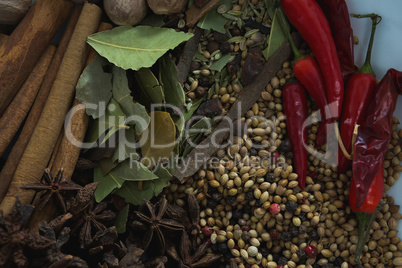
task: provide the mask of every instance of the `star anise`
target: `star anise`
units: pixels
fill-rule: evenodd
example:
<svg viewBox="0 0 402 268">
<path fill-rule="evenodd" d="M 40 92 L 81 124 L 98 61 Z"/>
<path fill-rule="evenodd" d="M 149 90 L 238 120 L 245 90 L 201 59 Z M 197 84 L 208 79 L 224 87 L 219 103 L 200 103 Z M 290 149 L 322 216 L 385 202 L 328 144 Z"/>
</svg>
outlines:
<svg viewBox="0 0 402 268">
<path fill-rule="evenodd" d="M 173 242 L 168 242 L 166 249 L 167 253 L 175 260 L 179 263 L 179 268 L 189 268 L 206 267 L 210 267 L 212 263 L 216 262 L 220 259 L 222 255 L 218 254 L 210 253 L 206 253 L 206 251 L 209 246 L 208 242 L 203 243 L 195 249 L 194 248 L 190 239 L 186 231 L 183 231 L 182 233 L 180 245 L 180 255 L 176 248 Z M 192 255 L 192 251 L 195 253 Z"/>
<path fill-rule="evenodd" d="M 172 219 L 164 218 L 166 211 L 168 203 L 164 195 L 154 206 L 149 200 L 145 200 L 145 205 L 147 212 L 134 211 L 135 216 L 140 220 L 133 221 L 131 225 L 135 228 L 142 229 L 146 231 L 143 237 L 143 249 L 146 250 L 150 244 L 153 239 L 155 232 L 161 246 L 162 255 L 165 249 L 165 239 L 164 235 L 162 231 L 163 228 L 172 231 L 178 231 L 184 229 L 184 226 L 180 223 Z"/>
<path fill-rule="evenodd" d="M 28 259 L 24 254 L 24 250 L 30 248 L 36 250 L 42 250 L 51 246 L 53 242 L 50 240 L 40 235 L 27 233 L 23 228 L 25 216 L 23 210 L 24 209 L 18 198 L 13 207 L 12 213 L 5 216 L 0 217 L 0 267 L 7 267 L 13 263 L 15 267 L 28 267 Z"/>
<path fill-rule="evenodd" d="M 143 257 L 144 250 L 140 248 L 134 246 L 130 246 L 129 245 L 127 254 L 121 259 L 119 263 L 119 267 L 124 268 L 134 267 L 139 268 L 165 268 L 165 264 L 167 261 L 167 257 L 165 256 L 161 256 L 153 257 L 149 259 L 144 262 L 142 261 Z"/>
<path fill-rule="evenodd" d="M 42 210 L 45 206 L 52 198 L 56 199 L 56 200 L 63 210 L 63 214 L 67 212 L 66 204 L 62 193 L 65 191 L 74 191 L 78 190 L 82 188 L 81 186 L 72 182 L 68 182 L 63 176 L 63 169 L 60 169 L 55 177 L 52 176 L 49 169 L 45 169 L 45 171 L 40 183 L 34 183 L 28 184 L 21 186 L 22 189 L 31 190 L 38 192 L 44 192 L 40 196 L 37 205 L 37 210 Z"/>
<path fill-rule="evenodd" d="M 53 241 L 53 245 L 49 248 L 43 264 L 47 267 L 57 268 L 72 267 L 88 267 L 87 263 L 83 260 L 78 257 L 63 253 L 61 249 L 63 245 L 67 243 L 70 238 L 70 227 L 65 227 L 61 230 L 60 234 L 56 237 L 55 231 L 51 228 L 52 227 L 48 224 L 44 222 L 40 224 L 39 229 L 40 234 L 52 241 Z"/>
<path fill-rule="evenodd" d="M 96 203 L 94 198 L 89 201 L 89 205 L 81 213 L 74 215 L 73 219 L 76 221 L 72 228 L 72 232 L 76 232 L 80 228 L 79 237 L 80 243 L 80 247 L 83 248 L 91 245 L 93 241 L 93 237 L 97 232 L 106 230 L 107 229 L 106 225 L 113 223 L 117 213 L 107 209 L 108 204 L 106 202 Z"/>
</svg>

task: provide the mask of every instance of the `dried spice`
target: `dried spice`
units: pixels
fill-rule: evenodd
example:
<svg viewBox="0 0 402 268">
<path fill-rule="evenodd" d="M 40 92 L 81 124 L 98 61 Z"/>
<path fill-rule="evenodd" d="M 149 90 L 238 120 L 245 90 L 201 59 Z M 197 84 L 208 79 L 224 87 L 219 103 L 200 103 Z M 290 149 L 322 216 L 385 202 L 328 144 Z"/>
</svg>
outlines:
<svg viewBox="0 0 402 268">
<path fill-rule="evenodd" d="M 26 184 L 20 187 L 23 189 L 30 190 L 34 190 L 38 192 L 44 191 L 40 196 L 37 207 L 38 210 L 42 210 L 45 206 L 53 197 L 57 202 L 61 207 L 64 213 L 67 213 L 66 203 L 62 192 L 69 191 L 76 191 L 81 189 L 82 187 L 72 182 L 68 182 L 63 176 L 63 169 L 60 169 L 55 177 L 52 176 L 49 169 L 46 169 L 42 178 L 42 180 L 38 183 Z"/>
<path fill-rule="evenodd" d="M 24 254 L 25 249 L 29 248 L 36 250 L 42 250 L 49 247 L 54 243 L 49 239 L 40 235 L 28 233 L 23 229 L 24 221 L 24 208 L 17 197 L 17 200 L 13 206 L 12 213 L 4 216 L 0 217 L 0 267 L 6 267 L 12 263 L 17 267 L 28 267 L 28 259 Z"/>
<path fill-rule="evenodd" d="M 83 248 L 92 244 L 93 240 L 93 235 L 99 231 L 103 231 L 107 229 L 106 225 L 113 223 L 117 213 L 107 209 L 108 204 L 106 202 L 102 202 L 98 204 L 96 204 L 94 197 L 89 203 L 86 209 L 81 213 L 73 216 L 76 221 L 72 228 L 72 232 L 76 233 L 75 232 L 80 229 L 79 233 L 80 247 Z"/>
<path fill-rule="evenodd" d="M 183 268 L 210 267 L 210 265 L 219 260 L 221 256 L 221 254 L 205 253 L 210 243 L 206 242 L 201 245 L 195 250 L 189 237 L 187 233 L 184 230 L 182 233 L 179 252 L 176 249 L 173 243 L 169 242 L 167 245 L 166 249 L 169 255 L 175 260 L 179 263 L 179 267 Z M 194 254 L 191 253 L 194 251 Z"/>
<path fill-rule="evenodd" d="M 185 227 L 180 223 L 171 219 L 164 218 L 166 212 L 167 206 L 167 199 L 163 196 L 161 200 L 154 205 L 149 201 L 144 199 L 146 211 L 133 211 L 138 220 L 134 220 L 131 225 L 135 229 L 144 230 L 146 231 L 143 237 L 143 249 L 146 250 L 150 244 L 153 239 L 155 232 L 161 246 L 161 251 L 164 252 L 165 250 L 165 237 L 162 231 L 164 229 L 171 231 L 178 231 L 183 229 Z"/>
<path fill-rule="evenodd" d="M 57 237 L 55 232 L 50 225 L 46 223 L 42 223 L 39 227 L 39 233 L 48 239 L 53 242 L 50 248 L 48 249 L 46 257 L 42 260 L 43 266 L 48 267 L 58 268 L 67 267 L 89 267 L 85 261 L 78 257 L 63 253 L 61 248 L 67 243 L 70 238 L 70 233 L 71 229 L 68 227 L 64 227 L 61 231 Z"/>
</svg>

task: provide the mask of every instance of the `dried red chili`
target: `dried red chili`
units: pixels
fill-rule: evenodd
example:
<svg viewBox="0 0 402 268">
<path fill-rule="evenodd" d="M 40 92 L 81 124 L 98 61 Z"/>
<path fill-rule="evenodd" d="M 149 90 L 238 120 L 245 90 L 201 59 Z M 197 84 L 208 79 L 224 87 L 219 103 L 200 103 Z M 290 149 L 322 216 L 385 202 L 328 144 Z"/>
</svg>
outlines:
<svg viewBox="0 0 402 268">
<path fill-rule="evenodd" d="M 332 116 L 334 120 L 338 119 L 341 113 L 341 106 L 342 108 L 344 86 L 338 58 L 334 41 L 328 21 L 317 2 L 313 0 L 281 0 L 281 5 L 283 10 L 291 22 L 296 28 L 303 38 L 309 45 L 317 60 L 321 69 L 324 78 L 327 91 L 328 103 L 332 104 L 330 108 Z"/>
<path fill-rule="evenodd" d="M 391 68 L 376 87 L 375 94 L 366 112 L 367 116 L 364 121 L 360 126 L 354 148 L 353 159 L 353 175 L 356 185 L 356 208 L 360 208 L 363 204 L 365 200 L 370 187 L 378 171 L 382 169 L 382 164 L 392 133 L 392 118 L 396 105 L 398 95 L 402 93 L 402 72 L 396 70 Z"/>
<path fill-rule="evenodd" d="M 371 67 L 370 61 L 375 32 L 377 24 L 381 21 L 381 17 L 376 14 L 369 14 L 367 15 L 353 15 L 356 17 L 364 18 L 368 17 L 372 19 L 372 29 L 365 62 L 358 72 L 352 75 L 348 81 L 346 87 L 343 107 L 341 116 L 339 121 L 340 125 L 340 133 L 344 146 L 348 153 L 351 153 L 352 149 L 353 132 L 356 124 L 362 124 L 362 122 L 366 117 L 366 111 L 368 106 L 373 98 L 375 88 L 377 83 L 374 72 Z M 338 153 L 338 173 L 345 173 L 351 161 L 344 155 L 340 149 Z"/>
<path fill-rule="evenodd" d="M 350 23 L 349 13 L 346 1 L 344 0 L 317 0 L 317 1 L 324 13 L 329 23 L 336 48 L 340 64 L 341 72 L 345 82 L 355 71 L 354 62 L 353 30 Z"/>
<path fill-rule="evenodd" d="M 307 159 L 307 149 L 306 151 L 308 130 L 304 125 L 307 119 L 307 98 L 305 88 L 298 82 L 288 84 L 283 87 L 282 92 L 283 105 L 286 118 L 286 124 L 288 133 L 292 147 L 292 150 L 295 170 L 298 175 L 299 186 L 303 189 L 305 185 L 308 164 Z"/>
</svg>

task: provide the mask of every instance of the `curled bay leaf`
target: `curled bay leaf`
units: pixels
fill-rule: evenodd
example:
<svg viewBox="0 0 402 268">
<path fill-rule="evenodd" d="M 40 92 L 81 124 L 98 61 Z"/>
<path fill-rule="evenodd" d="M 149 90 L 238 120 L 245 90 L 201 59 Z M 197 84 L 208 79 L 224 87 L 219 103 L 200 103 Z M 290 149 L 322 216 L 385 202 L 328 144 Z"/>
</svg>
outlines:
<svg viewBox="0 0 402 268">
<path fill-rule="evenodd" d="M 118 102 L 125 114 L 127 118 L 127 125 L 135 125 L 135 130 L 137 135 L 141 134 L 148 126 L 149 122 L 149 116 L 144 106 L 137 102 L 134 102 L 128 85 L 128 81 L 126 71 L 120 67 L 114 66 L 112 70 L 113 76 L 113 98 Z"/>
<path fill-rule="evenodd" d="M 152 166 L 156 165 L 160 161 L 165 160 L 169 158 L 172 152 L 175 145 L 176 135 L 176 128 L 174 123 L 169 113 L 160 111 L 155 111 L 150 113 L 151 120 L 148 129 L 144 131 L 141 140 L 141 144 L 142 162 L 147 165 Z"/>
<path fill-rule="evenodd" d="M 103 66 L 110 64 L 106 59 L 98 55 L 92 62 L 91 64 L 86 67 L 81 76 L 77 84 L 76 89 L 76 98 L 81 102 L 86 105 L 86 113 L 96 119 L 100 117 L 102 112 L 99 108 L 101 103 L 107 104 L 112 96 L 112 74 L 104 72 Z"/>
<path fill-rule="evenodd" d="M 100 55 L 106 58 L 112 63 L 124 69 L 138 70 L 143 67 L 150 67 L 163 55 L 170 49 L 173 49 L 181 43 L 191 38 L 193 34 L 181 32 L 177 32 L 173 29 L 140 25 L 135 27 L 127 26 L 123 26 L 117 27 L 111 30 L 98 33 L 89 36 L 87 40 L 88 44 L 92 46 Z"/>
</svg>

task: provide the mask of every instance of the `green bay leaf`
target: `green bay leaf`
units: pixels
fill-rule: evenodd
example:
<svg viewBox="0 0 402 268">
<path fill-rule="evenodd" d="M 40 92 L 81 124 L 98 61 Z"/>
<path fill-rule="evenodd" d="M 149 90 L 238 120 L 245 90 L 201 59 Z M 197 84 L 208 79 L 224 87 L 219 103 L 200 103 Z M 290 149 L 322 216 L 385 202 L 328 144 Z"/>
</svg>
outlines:
<svg viewBox="0 0 402 268">
<path fill-rule="evenodd" d="M 140 138 L 145 142 L 141 144 L 142 161 L 150 165 L 156 165 L 160 161 L 169 158 L 172 152 L 175 145 L 176 135 L 176 127 L 169 113 L 160 111 L 155 111 L 150 113 L 151 119 L 151 123 L 147 130 L 143 132 L 143 136 Z"/>
<path fill-rule="evenodd" d="M 106 58 L 112 63 L 124 69 L 138 70 L 144 67 L 150 67 L 163 55 L 170 49 L 173 49 L 181 43 L 189 39 L 194 35 L 189 33 L 177 32 L 173 29 L 140 25 L 135 27 L 127 26 L 120 26 L 108 31 L 101 32 L 91 35 L 87 38 L 87 42 L 102 56 Z"/>
<path fill-rule="evenodd" d="M 167 103 L 179 108 L 183 106 L 185 102 L 185 94 L 183 89 L 178 80 L 177 71 L 176 65 L 169 56 L 170 55 L 166 54 L 158 61 L 160 62 L 159 75 L 161 84 L 163 89 L 166 102 Z"/>
<path fill-rule="evenodd" d="M 100 182 L 95 191 L 95 198 L 97 202 L 100 202 L 116 189 L 117 189 L 121 188 L 125 181 L 124 179 L 111 173 L 108 174 L 104 176 L 100 167 L 95 167 L 94 172 L 94 181 L 96 182 Z"/>
<path fill-rule="evenodd" d="M 280 19 L 281 13 L 280 11 L 277 7 L 274 12 L 273 20 L 272 21 L 270 34 L 268 40 L 268 44 L 267 48 L 263 51 L 263 54 L 266 60 L 280 47 L 287 39 L 287 37 L 285 33 L 281 24 L 281 17 Z M 289 25 L 286 23 L 287 30 L 289 29 Z"/>
<path fill-rule="evenodd" d="M 144 106 L 137 102 L 133 102 L 133 98 L 131 95 L 131 90 L 129 89 L 127 76 L 125 70 L 119 67 L 114 66 L 112 70 L 113 76 L 113 98 L 117 101 L 127 117 L 128 117 L 127 122 L 128 125 L 135 125 L 135 130 L 137 135 L 141 134 L 148 126 L 150 119 L 148 114 Z"/>
<path fill-rule="evenodd" d="M 98 55 L 95 58 L 90 65 L 87 66 L 81 75 L 76 87 L 76 98 L 81 102 L 86 105 L 86 113 L 91 116 L 95 119 L 100 117 L 102 115 L 102 111 L 100 111 L 99 106 L 102 103 L 107 104 L 112 96 L 112 74 L 103 71 L 103 66 L 110 64 L 106 59 Z"/>
<path fill-rule="evenodd" d="M 128 218 L 129 211 L 130 205 L 128 204 L 121 210 L 120 210 L 117 216 L 115 221 L 115 225 L 117 233 L 121 234 L 126 232 L 126 226 Z"/>
<path fill-rule="evenodd" d="M 225 54 L 219 59 L 215 61 L 214 60 L 209 69 L 214 70 L 220 72 L 227 64 L 230 60 L 232 55 L 230 54 Z"/>
<path fill-rule="evenodd" d="M 144 181 L 141 189 L 138 188 L 138 182 L 131 182 L 127 181 L 122 188 L 119 189 L 114 193 L 124 198 L 126 202 L 130 203 L 134 205 L 139 205 L 144 203 L 144 200 L 148 200 L 162 192 L 162 191 L 167 185 L 171 177 L 170 173 L 166 169 L 162 168 L 155 170 L 160 175 L 159 179 L 148 181 Z"/>
<path fill-rule="evenodd" d="M 197 25 L 199 27 L 203 29 L 207 30 L 211 29 L 224 34 L 226 33 L 225 26 L 225 25 L 228 21 L 227 19 L 217 12 L 217 8 L 222 5 L 226 5 L 228 8 L 228 10 L 230 10 L 232 6 L 232 2 L 229 0 L 222 0 L 219 5 L 208 12 L 205 16 L 201 18 Z"/>
<path fill-rule="evenodd" d="M 139 101 L 147 107 L 150 108 L 152 104 L 161 104 L 165 103 L 165 98 L 162 86 L 161 85 L 156 77 L 150 69 L 146 68 L 142 68 L 134 73 L 136 85 L 139 90 L 137 98 L 139 99 Z"/>
</svg>

